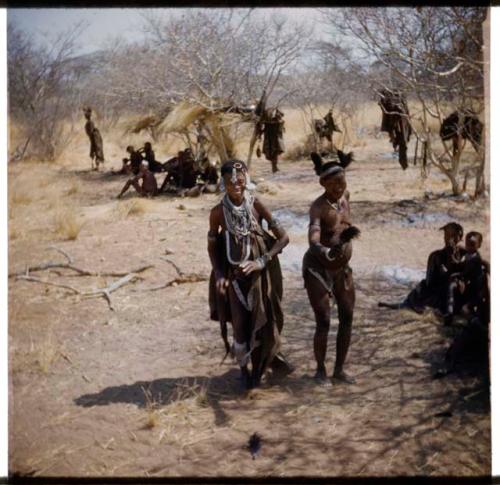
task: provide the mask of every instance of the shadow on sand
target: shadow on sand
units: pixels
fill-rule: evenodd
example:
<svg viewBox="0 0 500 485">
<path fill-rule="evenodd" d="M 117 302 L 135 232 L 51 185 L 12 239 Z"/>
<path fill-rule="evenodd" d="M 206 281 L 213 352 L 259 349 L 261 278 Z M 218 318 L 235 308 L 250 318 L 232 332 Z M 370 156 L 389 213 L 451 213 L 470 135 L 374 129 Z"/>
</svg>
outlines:
<svg viewBox="0 0 500 485">
<path fill-rule="evenodd" d="M 216 426 L 222 426 L 228 423 L 228 417 L 219 403 L 226 401 L 233 401 L 244 397 L 248 394 L 242 388 L 239 369 L 233 368 L 223 374 L 215 377 L 199 376 L 191 376 L 172 378 L 162 378 L 149 381 L 138 381 L 134 383 L 108 387 L 96 393 L 82 395 L 74 400 L 75 404 L 83 407 L 104 406 L 119 403 L 133 404 L 140 408 L 146 408 L 149 402 L 153 402 L 159 406 L 166 406 L 176 401 L 193 397 L 198 390 L 206 389 L 207 402 L 214 412 Z M 297 377 L 289 376 L 285 378 L 269 379 L 261 388 L 266 388 L 283 385 L 290 386 L 297 390 L 304 390 L 315 385 L 313 379 L 308 376 Z"/>
</svg>

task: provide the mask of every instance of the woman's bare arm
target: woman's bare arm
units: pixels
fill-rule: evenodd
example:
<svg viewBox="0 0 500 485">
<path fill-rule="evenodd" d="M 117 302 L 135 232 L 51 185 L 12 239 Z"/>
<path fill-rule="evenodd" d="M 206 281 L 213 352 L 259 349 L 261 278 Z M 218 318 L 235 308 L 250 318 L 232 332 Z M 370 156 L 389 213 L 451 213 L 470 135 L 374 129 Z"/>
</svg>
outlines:
<svg viewBox="0 0 500 485">
<path fill-rule="evenodd" d="M 207 246 L 208 252 L 213 270 L 217 280 L 223 276 L 223 270 L 222 265 L 217 253 L 217 238 L 219 233 L 219 229 L 221 226 L 220 221 L 220 217 L 218 205 L 211 210 L 209 220 L 209 229 L 207 237 Z"/>
<path fill-rule="evenodd" d="M 259 215 L 267 222 L 270 230 L 276 238 L 275 242 L 271 249 L 267 253 L 269 259 L 271 259 L 278 254 L 287 246 L 289 242 L 289 238 L 285 230 L 279 223 L 279 222 L 273 219 L 271 211 L 259 200 L 255 198 L 254 206 Z"/>
</svg>

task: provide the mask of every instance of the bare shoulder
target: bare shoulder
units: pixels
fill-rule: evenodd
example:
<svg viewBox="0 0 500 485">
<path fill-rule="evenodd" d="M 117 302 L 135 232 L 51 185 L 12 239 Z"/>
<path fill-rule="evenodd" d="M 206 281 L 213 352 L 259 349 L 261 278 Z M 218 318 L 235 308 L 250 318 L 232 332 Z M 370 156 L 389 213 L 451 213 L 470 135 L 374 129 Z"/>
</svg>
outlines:
<svg viewBox="0 0 500 485">
<path fill-rule="evenodd" d="M 221 214 L 222 216 L 222 204 L 220 201 L 217 205 L 213 206 L 210 212 L 210 217 L 219 217 Z"/>
<path fill-rule="evenodd" d="M 222 204 L 220 203 L 219 203 L 211 209 L 209 217 L 209 223 L 211 230 L 212 231 L 216 232 L 218 227 L 222 226 L 223 214 L 222 208 Z"/>
<path fill-rule="evenodd" d="M 322 219 L 322 215 L 324 212 L 324 199 L 323 195 L 317 198 L 311 205 L 309 212 L 309 216 L 311 223 L 317 223 Z"/>
<path fill-rule="evenodd" d="M 273 218 L 271 212 L 265 205 L 261 200 L 256 197 L 254 198 L 253 207 L 254 209 L 257 213 L 261 217 L 269 221 Z"/>
<path fill-rule="evenodd" d="M 260 212 L 262 208 L 263 210 L 267 209 L 267 208 L 263 201 L 257 197 L 254 197 L 253 202 L 253 204 L 256 210 Z"/>
<path fill-rule="evenodd" d="M 343 196 L 347 199 L 345 200 L 350 201 L 350 192 L 347 190 L 345 190 Z"/>
<path fill-rule="evenodd" d="M 325 204 L 325 199 L 324 194 L 323 194 L 316 199 L 315 199 L 311 205 L 310 209 L 310 213 L 315 213 L 322 210 L 322 209 Z"/>
</svg>

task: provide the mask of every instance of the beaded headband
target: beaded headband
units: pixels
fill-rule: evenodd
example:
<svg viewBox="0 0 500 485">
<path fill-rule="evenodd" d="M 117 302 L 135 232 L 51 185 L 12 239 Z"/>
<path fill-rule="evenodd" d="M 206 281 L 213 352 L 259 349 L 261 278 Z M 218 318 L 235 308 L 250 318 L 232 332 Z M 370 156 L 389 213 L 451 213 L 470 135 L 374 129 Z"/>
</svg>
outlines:
<svg viewBox="0 0 500 485">
<path fill-rule="evenodd" d="M 345 172 L 343 168 L 341 166 L 335 165 L 331 167 L 330 167 L 320 174 L 320 181 L 328 176 L 333 175 L 339 173 L 343 173 Z"/>
</svg>

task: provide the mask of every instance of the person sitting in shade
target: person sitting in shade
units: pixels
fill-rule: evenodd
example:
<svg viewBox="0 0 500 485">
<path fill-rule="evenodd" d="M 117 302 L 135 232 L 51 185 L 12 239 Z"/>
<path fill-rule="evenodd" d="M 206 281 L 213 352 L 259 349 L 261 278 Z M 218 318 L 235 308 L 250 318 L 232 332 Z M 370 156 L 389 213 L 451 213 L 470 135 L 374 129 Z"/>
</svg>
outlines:
<svg viewBox="0 0 500 485">
<path fill-rule="evenodd" d="M 153 173 L 148 168 L 148 162 L 145 160 L 140 163 L 138 174 L 128 180 L 125 184 L 117 198 L 121 198 L 131 186 L 135 188 L 136 192 L 141 196 L 153 197 L 157 195 L 158 191 L 157 181 Z"/>
</svg>

